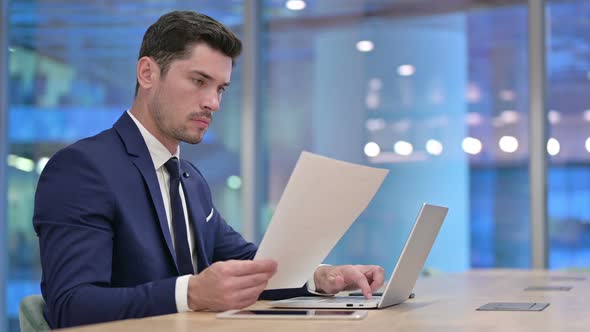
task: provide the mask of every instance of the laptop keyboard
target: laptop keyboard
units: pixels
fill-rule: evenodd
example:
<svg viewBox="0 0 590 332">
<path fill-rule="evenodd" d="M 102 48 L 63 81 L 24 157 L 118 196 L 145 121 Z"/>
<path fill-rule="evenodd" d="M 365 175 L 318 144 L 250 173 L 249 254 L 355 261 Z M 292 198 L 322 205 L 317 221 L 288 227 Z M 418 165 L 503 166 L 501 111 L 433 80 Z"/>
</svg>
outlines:
<svg viewBox="0 0 590 332">
<path fill-rule="evenodd" d="M 299 302 L 307 302 L 322 303 L 326 302 L 335 303 L 371 303 L 380 301 L 380 296 L 375 296 L 370 300 L 365 299 L 364 297 L 352 296 L 339 296 L 335 297 L 328 297 L 324 298 L 318 297 L 302 297 L 291 300 L 295 300 Z"/>
<path fill-rule="evenodd" d="M 373 299 L 368 300 L 363 297 L 353 296 L 344 296 L 340 297 L 334 297 L 329 300 L 330 302 L 341 303 L 368 303 L 377 302 L 381 299 L 380 298 L 375 296 L 371 298 Z"/>
</svg>

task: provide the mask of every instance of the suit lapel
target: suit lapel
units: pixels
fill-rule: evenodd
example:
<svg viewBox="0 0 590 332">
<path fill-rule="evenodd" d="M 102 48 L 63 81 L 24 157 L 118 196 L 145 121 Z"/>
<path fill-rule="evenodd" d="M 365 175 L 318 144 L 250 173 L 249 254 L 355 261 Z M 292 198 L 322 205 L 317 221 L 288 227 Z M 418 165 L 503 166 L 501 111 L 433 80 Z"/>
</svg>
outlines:
<svg viewBox="0 0 590 332">
<path fill-rule="evenodd" d="M 170 232 L 160 188 L 152 159 L 139 130 L 129 115 L 125 112 L 115 124 L 114 127 L 123 141 L 129 155 L 133 156 L 133 162 L 141 174 L 148 188 L 152 201 L 157 213 L 159 225 L 166 243 L 169 252 L 177 269 L 176 259 L 173 248 Z"/>
<path fill-rule="evenodd" d="M 207 215 L 205 215 L 204 210 L 210 206 L 203 206 L 201 201 L 198 195 L 200 192 L 196 173 L 191 171 L 184 161 L 181 161 L 181 173 L 189 175 L 187 176 L 181 176 L 181 180 L 185 195 L 190 222 L 192 223 L 197 250 L 198 261 L 197 262 L 199 274 L 204 269 L 210 265 L 205 249 L 205 238 L 203 234 L 205 229 L 205 222 Z"/>
</svg>

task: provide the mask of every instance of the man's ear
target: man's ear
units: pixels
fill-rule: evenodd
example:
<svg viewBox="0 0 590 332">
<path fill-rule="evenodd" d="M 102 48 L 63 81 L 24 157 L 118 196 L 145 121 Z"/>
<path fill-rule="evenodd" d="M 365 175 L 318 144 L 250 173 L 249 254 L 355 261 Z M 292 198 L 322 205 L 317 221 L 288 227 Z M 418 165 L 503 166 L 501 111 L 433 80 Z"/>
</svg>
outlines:
<svg viewBox="0 0 590 332">
<path fill-rule="evenodd" d="M 140 86 L 144 89 L 150 89 L 159 78 L 160 69 L 157 63 L 151 58 L 147 56 L 143 56 L 145 57 L 140 58 L 137 64 L 137 80 Z"/>
</svg>

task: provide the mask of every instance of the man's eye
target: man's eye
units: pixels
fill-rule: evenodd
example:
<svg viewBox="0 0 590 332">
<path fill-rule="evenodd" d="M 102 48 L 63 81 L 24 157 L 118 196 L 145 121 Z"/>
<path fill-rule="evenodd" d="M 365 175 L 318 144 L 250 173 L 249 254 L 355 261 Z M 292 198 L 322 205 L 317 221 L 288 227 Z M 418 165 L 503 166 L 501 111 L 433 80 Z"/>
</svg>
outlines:
<svg viewBox="0 0 590 332">
<path fill-rule="evenodd" d="M 193 79 L 193 82 L 198 86 L 203 86 L 204 84 L 204 80 L 200 79 Z"/>
<path fill-rule="evenodd" d="M 219 95 L 220 94 L 223 94 L 226 90 L 224 87 L 220 87 L 218 90 Z"/>
</svg>

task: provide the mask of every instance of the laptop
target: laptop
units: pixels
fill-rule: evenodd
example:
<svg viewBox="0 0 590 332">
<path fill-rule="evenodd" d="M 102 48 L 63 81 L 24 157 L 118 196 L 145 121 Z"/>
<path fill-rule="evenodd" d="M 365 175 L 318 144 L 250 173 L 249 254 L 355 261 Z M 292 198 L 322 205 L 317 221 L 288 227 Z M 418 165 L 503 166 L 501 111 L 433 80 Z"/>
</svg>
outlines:
<svg viewBox="0 0 590 332">
<path fill-rule="evenodd" d="M 401 303 L 410 297 L 415 284 L 447 214 L 449 208 L 425 203 L 422 207 L 395 267 L 382 296 L 374 296 L 369 301 L 362 296 L 300 297 L 271 302 L 269 306 L 280 308 L 384 308 Z"/>
</svg>

